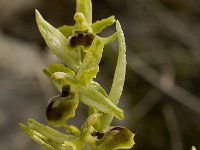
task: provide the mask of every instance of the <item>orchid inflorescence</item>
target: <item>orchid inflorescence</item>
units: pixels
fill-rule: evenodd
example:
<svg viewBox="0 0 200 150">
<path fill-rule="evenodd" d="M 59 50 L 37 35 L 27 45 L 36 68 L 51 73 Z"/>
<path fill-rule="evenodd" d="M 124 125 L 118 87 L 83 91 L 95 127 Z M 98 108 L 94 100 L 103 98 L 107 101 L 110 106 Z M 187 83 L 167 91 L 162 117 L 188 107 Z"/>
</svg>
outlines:
<svg viewBox="0 0 200 150">
<path fill-rule="evenodd" d="M 74 26 L 69 26 L 65 25 L 56 29 L 46 21 L 43 18 L 37 10 L 35 11 L 38 28 L 50 50 L 59 58 L 65 63 L 63 64 L 51 64 L 43 71 L 52 81 L 55 86 L 61 93 L 61 94 L 50 99 L 46 111 L 47 121 L 52 125 L 56 127 L 64 127 L 68 133 L 64 134 L 43 124 L 29 118 L 28 125 L 20 124 L 20 127 L 33 139 L 48 150 L 103 150 L 130 149 L 134 144 L 133 138 L 134 134 L 128 129 L 121 126 L 110 126 L 113 116 L 120 120 L 124 118 L 124 114 L 123 110 L 117 107 L 119 100 L 121 96 L 124 84 L 126 71 L 126 48 L 124 35 L 119 21 L 113 16 L 92 23 L 92 7 L 91 0 L 76 0 L 76 12 L 74 16 L 75 24 Z M 103 89 L 101 85 L 94 81 L 94 79 L 99 71 L 99 64 L 101 60 L 104 47 L 116 39 L 118 40 L 119 52 L 112 86 L 109 94 Z M 76 127 L 66 123 L 68 119 L 75 116 L 75 112 L 78 106 L 79 101 L 83 103 L 89 107 L 89 116 L 84 123 L 80 130 Z M 96 35 L 108 26 L 110 26 L 116 22 L 116 32 L 112 35 L 106 38 Z"/>
</svg>

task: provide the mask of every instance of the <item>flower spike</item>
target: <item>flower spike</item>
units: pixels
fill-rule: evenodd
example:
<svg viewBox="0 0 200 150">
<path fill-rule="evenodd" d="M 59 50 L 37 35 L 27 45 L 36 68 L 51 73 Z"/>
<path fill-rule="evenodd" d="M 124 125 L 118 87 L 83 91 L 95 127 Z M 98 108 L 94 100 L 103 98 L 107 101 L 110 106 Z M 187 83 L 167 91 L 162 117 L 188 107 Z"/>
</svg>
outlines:
<svg viewBox="0 0 200 150">
<path fill-rule="evenodd" d="M 42 70 L 53 83 L 60 93 L 61 94 L 50 99 L 46 109 L 46 116 L 49 124 L 53 125 L 55 127 L 63 127 L 67 132 L 64 134 L 38 122 L 32 119 L 28 119 L 28 125 L 20 124 L 19 125 L 30 137 L 47 150 L 105 150 L 128 149 L 132 148 L 134 144 L 134 134 L 128 129 L 124 127 L 118 126 L 111 127 L 110 124 L 112 122 L 113 116 L 120 120 L 124 119 L 124 111 L 117 106 L 122 93 L 125 79 L 126 69 L 126 48 L 124 35 L 120 24 L 118 20 L 116 21 L 114 16 L 109 17 L 92 23 L 92 5 L 91 0 L 76 0 L 76 12 L 74 16 L 75 23 L 73 26 L 65 25 L 57 29 L 44 20 L 39 11 L 35 10 L 36 20 L 39 30 L 51 52 L 54 54 L 64 62 L 64 64 L 51 64 L 46 69 Z M 119 52 L 112 85 L 109 95 L 101 85 L 94 81 L 99 71 L 99 65 L 102 58 L 103 50 L 106 45 L 114 41 L 116 39 L 118 39 Z M 89 115 L 80 129 L 72 125 L 68 125 L 68 118 L 75 117 L 75 113 L 79 103 L 79 101 L 88 106 L 89 110 Z M 112 24 L 116 23 L 116 32 L 108 37 L 101 37 L 97 35 L 99 33 L 107 27 L 112 25 Z"/>
</svg>

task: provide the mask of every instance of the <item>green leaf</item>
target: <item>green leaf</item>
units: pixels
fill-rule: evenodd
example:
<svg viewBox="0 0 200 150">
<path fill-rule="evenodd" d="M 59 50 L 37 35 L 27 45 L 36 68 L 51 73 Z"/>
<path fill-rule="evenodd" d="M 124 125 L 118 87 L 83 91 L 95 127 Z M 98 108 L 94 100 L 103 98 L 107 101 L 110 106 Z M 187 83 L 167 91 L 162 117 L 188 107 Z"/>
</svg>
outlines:
<svg viewBox="0 0 200 150">
<path fill-rule="evenodd" d="M 118 57 L 117 63 L 116 67 L 113 81 L 111 89 L 109 94 L 109 98 L 113 104 L 117 105 L 121 96 L 123 89 L 125 79 L 126 69 L 126 63 L 127 65 L 126 58 L 126 47 L 124 35 L 120 24 L 119 21 L 116 21 L 116 26 L 118 37 L 119 52 Z M 104 114 L 101 119 L 99 126 L 99 130 L 102 131 L 108 127 L 112 121 L 113 118 L 114 117 L 108 114 Z"/>
<path fill-rule="evenodd" d="M 77 55 L 76 51 L 73 50 L 67 43 L 67 39 L 59 30 L 55 28 L 46 21 L 43 18 L 37 10 L 35 11 L 36 15 L 36 19 L 39 30 L 51 51 L 58 57 L 63 61 L 65 62 L 67 66 L 68 66 L 75 71 L 79 68 L 80 62 L 80 60 L 78 56 Z"/>
<path fill-rule="evenodd" d="M 80 79 L 80 78 L 84 79 L 85 77 L 89 78 L 84 80 L 86 80 L 85 83 L 92 81 L 93 78 L 97 76 L 96 75 L 98 71 L 98 66 L 100 62 L 102 56 L 103 50 L 103 46 L 104 48 L 102 40 L 99 38 L 95 38 L 92 44 L 86 53 L 86 54 L 83 61 L 77 74 L 77 78 Z M 85 81 L 80 81 L 83 82 Z M 92 74 L 91 72 L 92 70 Z M 81 77 L 82 76 L 84 77 Z"/>
<path fill-rule="evenodd" d="M 104 113 L 108 113 L 115 116 L 116 117 L 121 120 L 122 118 L 123 120 L 124 116 L 123 110 L 122 110 L 116 106 L 107 98 L 102 94 L 96 90 L 93 86 L 89 85 L 85 86 L 79 86 L 77 89 L 78 94 L 79 96 L 79 100 L 85 104 L 91 107 L 92 107 L 97 110 Z"/>
<path fill-rule="evenodd" d="M 85 17 L 88 24 L 91 25 L 92 23 L 92 5 L 91 0 L 76 0 L 76 13 L 80 12 L 84 14 Z"/>
<path fill-rule="evenodd" d="M 96 34 L 101 32 L 101 31 L 107 27 L 113 25 L 111 24 L 115 23 L 115 17 L 114 16 L 110 16 L 110 17 L 103 19 L 99 21 L 96 21 L 96 22 L 92 24 L 92 29 L 94 34 L 95 33 Z"/>
</svg>

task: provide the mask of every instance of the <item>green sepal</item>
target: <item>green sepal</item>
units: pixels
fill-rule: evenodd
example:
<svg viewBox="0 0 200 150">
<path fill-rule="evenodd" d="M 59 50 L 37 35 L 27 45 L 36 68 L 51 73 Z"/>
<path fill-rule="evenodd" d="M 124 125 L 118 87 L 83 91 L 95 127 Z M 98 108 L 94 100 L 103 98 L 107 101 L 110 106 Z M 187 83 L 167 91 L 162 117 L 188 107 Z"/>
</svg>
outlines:
<svg viewBox="0 0 200 150">
<path fill-rule="evenodd" d="M 110 16 L 110 17 L 103 19 L 99 21 L 96 21 L 96 22 L 92 24 L 92 29 L 94 34 L 95 32 L 95 34 L 99 33 L 104 29 L 109 26 L 111 26 L 114 22 L 115 24 L 115 16 Z"/>
<path fill-rule="evenodd" d="M 77 55 L 76 51 L 73 50 L 67 43 L 67 39 L 59 30 L 55 28 L 46 21 L 43 18 L 40 14 L 39 11 L 35 10 L 36 18 L 36 20 L 39 30 L 43 37 L 50 50 L 58 57 L 63 61 L 65 62 L 67 66 L 68 66 L 75 71 L 79 68 L 80 62 L 80 60 L 78 56 Z"/>
<path fill-rule="evenodd" d="M 71 36 L 72 34 L 72 32 L 73 26 L 70 26 L 64 25 L 58 28 L 58 29 L 61 33 L 67 37 Z"/>
<path fill-rule="evenodd" d="M 102 94 L 96 90 L 93 86 L 89 85 L 85 85 L 87 86 L 79 86 L 77 89 L 78 94 L 79 98 L 80 101 L 89 106 L 92 107 L 97 110 L 101 112 L 106 113 L 113 115 L 120 120 L 124 118 L 124 115 L 123 110 L 122 110 L 116 106 L 107 98 Z"/>
<path fill-rule="evenodd" d="M 120 24 L 119 21 L 116 21 L 116 27 L 118 38 L 119 51 L 116 68 L 115 71 L 112 86 L 109 94 L 109 98 L 113 103 L 113 104 L 117 105 L 121 96 L 123 89 L 125 79 L 126 69 L 126 63 L 127 65 L 126 58 L 126 47 L 124 35 Z M 112 122 L 113 116 L 108 114 L 103 114 L 101 118 L 99 126 L 99 130 L 102 131 L 106 129 L 110 124 Z"/>
</svg>

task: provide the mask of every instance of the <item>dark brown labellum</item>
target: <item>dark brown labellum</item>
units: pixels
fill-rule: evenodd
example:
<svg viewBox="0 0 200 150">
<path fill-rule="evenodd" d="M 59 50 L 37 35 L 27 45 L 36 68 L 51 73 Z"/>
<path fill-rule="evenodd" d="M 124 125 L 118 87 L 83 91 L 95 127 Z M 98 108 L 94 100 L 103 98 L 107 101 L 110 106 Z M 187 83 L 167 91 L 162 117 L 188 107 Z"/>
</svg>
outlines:
<svg viewBox="0 0 200 150">
<path fill-rule="evenodd" d="M 62 86 L 62 90 L 61 97 L 65 97 L 70 96 L 70 85 L 65 85 L 67 86 Z"/>
<path fill-rule="evenodd" d="M 93 41 L 95 36 L 93 34 L 87 33 L 78 33 L 76 34 L 70 38 L 70 46 L 73 47 L 80 45 L 82 45 L 86 47 L 90 46 L 91 45 Z"/>
<path fill-rule="evenodd" d="M 110 131 L 119 130 L 117 131 L 123 130 L 123 128 L 119 126 L 115 126 L 115 127 L 110 128 Z"/>
<path fill-rule="evenodd" d="M 55 97 L 50 100 L 46 110 L 46 115 L 48 120 L 51 121 L 58 121 L 64 117 L 65 112 L 69 111 L 72 107 L 72 105 L 70 101 L 71 101 L 70 98 L 68 98 L 57 96 L 59 97 Z"/>
<path fill-rule="evenodd" d="M 105 147 L 109 150 L 122 149 L 126 148 L 131 148 L 134 143 L 133 138 L 134 136 L 132 132 L 128 129 L 124 127 L 118 126 L 108 128 L 104 133 L 104 136 L 99 140 L 98 140 L 96 144 L 97 144 L 97 149 L 99 150 L 104 148 Z"/>
<path fill-rule="evenodd" d="M 91 136 L 96 136 L 98 140 L 102 139 L 103 138 L 105 134 L 100 132 L 95 132 L 91 134 L 93 135 Z"/>
<path fill-rule="evenodd" d="M 63 126 L 66 122 L 67 119 L 73 116 L 74 116 L 76 108 L 77 108 L 78 102 L 79 101 L 75 100 L 75 96 L 73 92 L 72 94 L 70 91 L 70 86 L 65 86 L 63 87 L 62 88 L 62 94 L 59 96 L 54 97 L 50 99 L 48 105 L 46 109 L 46 116 L 50 124 L 54 125 L 55 126 Z"/>
</svg>

